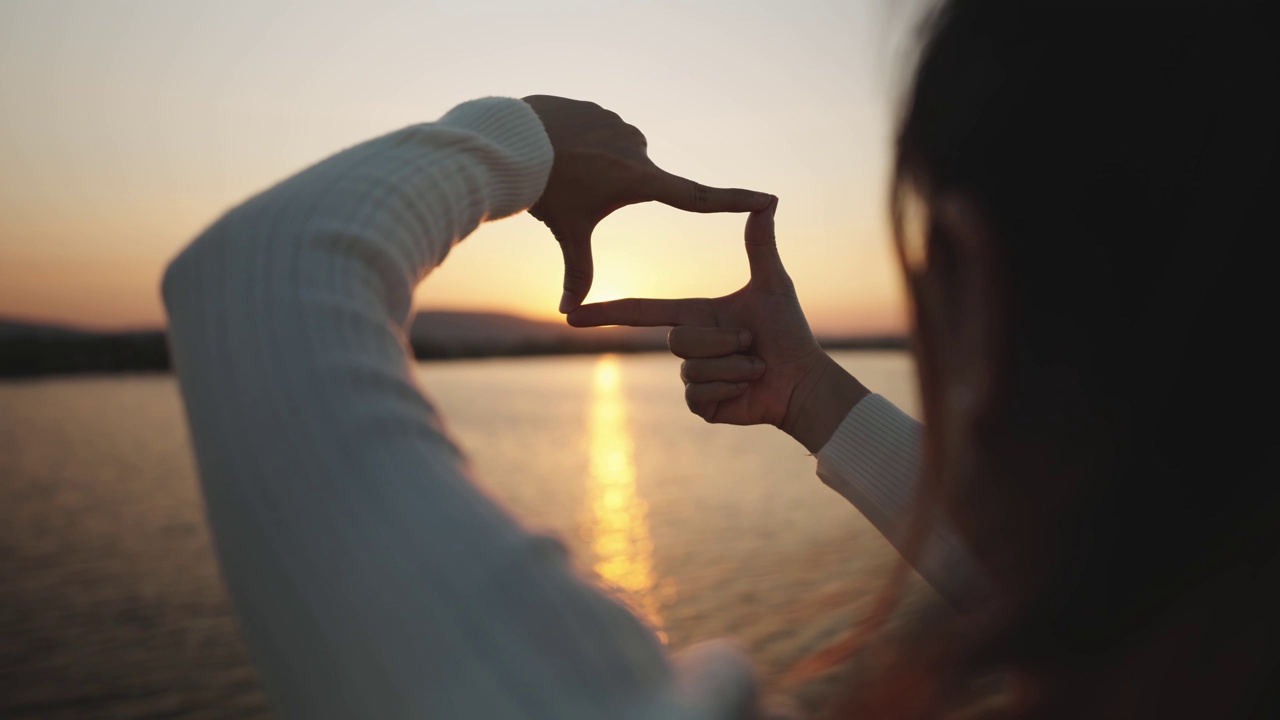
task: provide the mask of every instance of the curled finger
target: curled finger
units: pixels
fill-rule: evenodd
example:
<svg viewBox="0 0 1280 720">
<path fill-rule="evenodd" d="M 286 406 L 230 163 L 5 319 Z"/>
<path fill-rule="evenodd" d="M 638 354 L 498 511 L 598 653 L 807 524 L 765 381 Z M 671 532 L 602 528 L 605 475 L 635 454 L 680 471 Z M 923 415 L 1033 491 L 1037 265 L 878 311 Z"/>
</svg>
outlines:
<svg viewBox="0 0 1280 720">
<path fill-rule="evenodd" d="M 687 383 L 727 382 L 734 383 L 755 380 L 765 372 L 765 363 L 758 357 L 746 355 L 730 355 L 724 357 L 687 359 L 682 362 L 680 372 L 682 380 Z"/>
<path fill-rule="evenodd" d="M 732 399 L 742 394 L 749 387 L 746 382 L 734 383 L 724 382 L 687 383 L 685 390 L 686 404 L 692 412 L 708 422 L 715 422 L 715 414 L 719 403 Z"/>
</svg>

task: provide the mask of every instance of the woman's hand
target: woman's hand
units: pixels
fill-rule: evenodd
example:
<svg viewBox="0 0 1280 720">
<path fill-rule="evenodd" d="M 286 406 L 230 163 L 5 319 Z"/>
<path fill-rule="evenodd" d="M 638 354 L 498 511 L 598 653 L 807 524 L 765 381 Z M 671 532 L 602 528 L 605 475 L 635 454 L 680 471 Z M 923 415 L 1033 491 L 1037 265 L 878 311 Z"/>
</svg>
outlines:
<svg viewBox="0 0 1280 720">
<path fill-rule="evenodd" d="M 663 300 L 634 298 L 583 306 L 568 315 L 569 324 L 580 327 L 605 325 L 674 326 L 668 340 L 672 352 L 683 359 L 680 376 L 686 385 L 686 401 L 691 411 L 710 422 L 743 425 L 772 423 L 815 452 L 823 446 L 852 406 L 868 392 L 820 348 L 806 321 L 791 280 L 779 257 L 774 232 L 775 200 L 765 209 L 751 213 L 744 236 L 752 277 L 746 286 L 730 295 L 712 299 Z"/>
<path fill-rule="evenodd" d="M 528 211 L 548 226 L 560 244 L 565 262 L 564 294 L 559 308 L 563 314 L 578 307 L 590 289 L 593 273 L 590 239 L 596 225 L 612 212 L 624 206 L 653 200 L 691 212 L 746 212 L 763 209 L 772 199 L 768 194 L 745 190 L 711 188 L 661 170 L 647 157 L 647 141 L 642 132 L 613 113 L 593 103 L 537 94 L 522 99 L 538 113 L 556 154 L 550 177 L 541 197 Z"/>
</svg>

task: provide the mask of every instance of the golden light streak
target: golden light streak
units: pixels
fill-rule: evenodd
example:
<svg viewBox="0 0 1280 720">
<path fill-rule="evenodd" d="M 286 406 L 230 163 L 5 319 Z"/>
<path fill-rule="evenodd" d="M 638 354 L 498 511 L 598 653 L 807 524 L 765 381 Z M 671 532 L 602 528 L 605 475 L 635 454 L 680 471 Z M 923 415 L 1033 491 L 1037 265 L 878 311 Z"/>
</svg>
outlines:
<svg viewBox="0 0 1280 720">
<path fill-rule="evenodd" d="M 661 641 L 666 642 L 659 611 L 661 604 L 653 566 L 653 545 L 647 521 L 648 505 L 637 496 L 633 441 L 627 424 L 626 405 L 620 386 L 620 368 L 616 355 L 603 355 L 596 364 L 589 422 L 589 461 L 586 511 L 581 532 L 595 556 L 594 570 L 607 585 L 618 591 L 621 599 L 656 631 Z"/>
</svg>

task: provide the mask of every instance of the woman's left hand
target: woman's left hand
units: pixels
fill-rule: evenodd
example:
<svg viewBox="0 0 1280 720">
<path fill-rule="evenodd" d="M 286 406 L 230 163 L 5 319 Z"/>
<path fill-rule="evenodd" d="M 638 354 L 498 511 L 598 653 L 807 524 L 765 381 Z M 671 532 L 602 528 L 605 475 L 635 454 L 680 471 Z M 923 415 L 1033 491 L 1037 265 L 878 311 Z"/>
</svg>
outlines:
<svg viewBox="0 0 1280 720">
<path fill-rule="evenodd" d="M 618 324 L 636 326 L 674 326 L 667 341 L 674 355 L 684 358 L 680 373 L 689 409 L 709 422 L 742 425 L 772 423 L 814 452 L 822 447 L 852 406 L 868 393 L 866 389 L 822 350 L 808 326 L 793 284 L 779 256 L 774 233 L 774 205 L 752 214 L 746 223 L 745 242 L 751 273 L 749 284 L 730 295 L 711 299 L 625 299 L 583 306 L 569 315 L 569 324 L 581 327 Z"/>
<path fill-rule="evenodd" d="M 591 286 L 593 271 L 590 241 L 595 226 L 612 212 L 624 206 L 654 200 L 679 209 L 694 212 L 747 212 L 764 209 L 772 200 L 771 195 L 747 190 L 711 188 L 662 170 L 647 156 L 647 140 L 641 131 L 595 103 L 536 94 L 522 99 L 539 115 L 555 152 L 554 164 L 543 195 L 528 211 L 549 227 L 561 246 L 565 263 L 564 291 L 559 310 L 565 314 L 581 305 Z"/>
</svg>

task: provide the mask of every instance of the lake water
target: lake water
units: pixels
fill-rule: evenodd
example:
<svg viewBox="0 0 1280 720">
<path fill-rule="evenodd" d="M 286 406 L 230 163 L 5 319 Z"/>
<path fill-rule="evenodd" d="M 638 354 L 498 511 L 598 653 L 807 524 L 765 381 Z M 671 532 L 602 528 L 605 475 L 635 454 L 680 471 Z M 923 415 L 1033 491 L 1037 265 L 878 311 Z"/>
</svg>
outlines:
<svg viewBox="0 0 1280 720">
<path fill-rule="evenodd" d="M 789 667 L 837 638 L 867 605 L 898 557 L 871 526 L 840 497 L 820 483 L 805 449 L 772 427 L 711 426 L 685 409 L 676 360 L 665 353 L 423 363 L 420 376 L 492 493 L 529 524 L 551 529 L 565 539 L 583 570 L 600 578 L 657 628 L 673 649 L 714 637 L 734 638 L 751 654 L 768 693 L 788 695 L 810 709 L 821 703 L 831 684 L 788 685 L 779 679 Z M 270 710 L 240 641 L 212 556 L 175 380 L 163 375 L 70 378 L 0 384 L 0 718 L 267 717 Z M 840 352 L 836 358 L 869 386 L 915 415 L 915 384 L 910 357 L 895 352 Z"/>
</svg>

